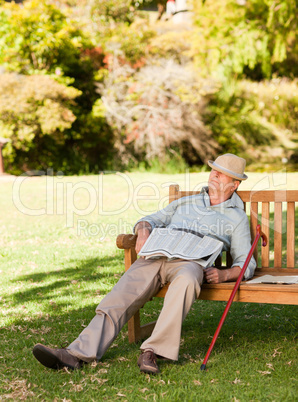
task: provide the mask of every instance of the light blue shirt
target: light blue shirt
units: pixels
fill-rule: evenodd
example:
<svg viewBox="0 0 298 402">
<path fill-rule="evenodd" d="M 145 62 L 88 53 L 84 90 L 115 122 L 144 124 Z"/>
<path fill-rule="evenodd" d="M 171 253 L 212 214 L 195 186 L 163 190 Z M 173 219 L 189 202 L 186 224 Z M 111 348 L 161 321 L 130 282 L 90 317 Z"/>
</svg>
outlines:
<svg viewBox="0 0 298 402">
<path fill-rule="evenodd" d="M 144 221 L 149 222 L 152 228 L 159 227 L 163 227 L 185 229 L 194 231 L 204 235 L 210 236 L 223 242 L 223 250 L 229 250 L 233 261 L 232 267 L 237 266 L 243 267 L 245 261 L 251 247 L 251 238 L 249 224 L 247 216 L 244 210 L 244 204 L 235 191 L 231 198 L 220 204 L 211 206 L 208 191 L 208 187 L 204 187 L 200 194 L 181 198 L 172 202 L 163 209 L 141 219 L 137 223 Z M 253 256 L 243 278 L 248 279 L 253 276 L 256 265 Z"/>
</svg>

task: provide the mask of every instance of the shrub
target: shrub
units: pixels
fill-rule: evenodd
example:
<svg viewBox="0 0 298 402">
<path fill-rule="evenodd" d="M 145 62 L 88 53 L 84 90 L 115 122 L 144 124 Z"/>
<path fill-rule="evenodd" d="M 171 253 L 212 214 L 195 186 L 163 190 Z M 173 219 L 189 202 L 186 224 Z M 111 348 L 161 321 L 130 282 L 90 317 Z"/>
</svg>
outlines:
<svg viewBox="0 0 298 402">
<path fill-rule="evenodd" d="M 100 36 L 101 40 L 106 52 L 110 55 L 115 55 L 124 63 L 128 63 L 135 68 L 141 67 L 145 64 L 149 54 L 150 46 L 150 40 L 157 34 L 142 20 L 129 25 L 131 26 L 124 25 L 120 25 L 112 29 L 107 29 L 104 31 L 104 35 Z"/>
<path fill-rule="evenodd" d="M 171 150 L 184 156 L 189 164 L 198 163 L 206 160 L 215 154 L 217 147 L 208 130 L 202 121 L 201 114 L 205 107 L 207 95 L 214 90 L 212 82 L 196 80 L 192 72 L 171 60 L 163 60 L 156 64 L 148 65 L 136 71 L 127 65 L 118 65 L 108 74 L 100 88 L 102 98 L 95 103 L 95 111 L 96 115 L 105 115 L 109 124 L 113 127 L 115 134 L 115 146 L 118 150 L 119 156 L 124 164 L 128 165 L 131 159 L 152 161 L 156 156 L 161 161 L 165 159 L 167 153 Z"/>
<path fill-rule="evenodd" d="M 87 40 L 79 30 L 73 25 L 68 23 L 64 14 L 59 10 L 53 6 L 39 1 L 32 0 L 27 2 L 21 7 L 13 3 L 2 5 L 0 16 L 1 28 L 0 61 L 8 70 L 23 73 L 31 73 L 37 70 L 45 70 L 53 73 L 58 66 L 67 76 L 70 66 L 77 62 L 80 55 L 81 48 L 87 47 Z"/>
<path fill-rule="evenodd" d="M 297 131 L 297 99 L 293 95 L 297 90 L 297 83 L 282 79 L 276 79 L 258 83 L 250 81 L 225 81 L 219 91 L 213 94 L 208 105 L 205 110 L 204 118 L 207 125 L 212 132 L 214 137 L 221 147 L 222 152 L 232 152 L 240 154 L 246 157 L 251 163 L 258 159 L 268 162 L 274 162 L 283 158 L 290 158 L 296 147 L 294 136 Z"/>
<path fill-rule="evenodd" d="M 95 0 L 92 3 L 92 15 L 96 18 L 103 22 L 122 22 L 130 24 L 135 20 L 136 15 L 138 15 L 137 10 L 143 5 L 150 2 L 150 0 Z"/>
<path fill-rule="evenodd" d="M 64 145 L 65 141 L 64 131 L 71 127 L 76 118 L 71 109 L 74 105 L 74 99 L 78 97 L 81 93 L 77 89 L 60 84 L 48 76 L 37 75 L 26 76 L 13 73 L 11 74 L 0 74 L 0 113 L 1 131 L 4 136 L 11 139 L 11 143 L 5 148 L 5 152 L 7 159 L 10 163 L 14 162 L 24 164 L 26 160 L 28 166 L 35 165 L 40 158 L 38 154 L 43 154 L 42 148 L 45 142 L 45 137 L 51 137 L 51 144 Z M 35 162 L 30 160 L 33 151 L 37 159 Z"/>
<path fill-rule="evenodd" d="M 196 27 L 193 37 L 193 54 L 198 65 L 204 67 L 208 73 L 245 75 L 253 79 L 271 78 L 273 73 L 290 76 L 297 73 L 297 41 L 295 41 L 295 33 L 297 28 L 296 7 L 296 0 L 252 0 L 248 1 L 222 0 L 204 0 L 200 1 L 193 1 Z M 216 15 L 216 23 L 214 23 L 214 15 Z"/>
<path fill-rule="evenodd" d="M 35 169 L 51 167 L 70 173 L 103 169 L 109 154 L 111 133 L 105 121 L 92 115 L 93 102 L 100 96 L 95 92 L 95 72 L 103 66 L 104 53 L 100 46 L 94 46 L 88 35 L 82 32 L 77 23 L 68 19 L 64 13 L 52 4 L 32 0 L 24 2 L 23 6 L 1 2 L 0 13 L 0 63 L 7 72 L 14 72 L 19 74 L 8 76 L 11 83 L 15 82 L 19 92 L 15 92 L 4 83 L 6 75 L 1 76 L 3 111 L 1 115 L 3 129 L 14 141 L 5 149 L 11 170 L 15 172 L 26 168 Z M 8 112 L 4 106 L 5 98 L 13 102 Z M 33 97 L 29 98 L 20 86 L 20 81 Z M 18 100 L 19 107 L 13 97 Z"/>
<path fill-rule="evenodd" d="M 98 68 L 98 63 L 94 66 L 93 58 L 87 50 L 95 48 L 91 41 L 77 26 L 73 21 L 68 21 L 67 17 L 55 6 L 35 0 L 25 2 L 23 6 L 5 3 L 0 9 L 0 64 L 8 71 L 31 75 L 41 71 L 46 74 L 55 74 L 60 81 L 73 86 L 82 91 L 82 97 L 80 101 L 80 106 L 90 111 L 96 97 L 94 83 L 94 68 Z M 105 56 L 101 54 L 102 61 Z"/>
<path fill-rule="evenodd" d="M 91 113 L 80 115 L 80 124 L 76 125 L 77 121 L 73 111 L 77 106 L 75 100 L 79 99 L 80 93 L 77 89 L 56 82 L 53 78 L 43 75 L 36 75 L 28 76 L 12 73 L 10 74 L 0 74 L 0 127 L 2 136 L 10 138 L 12 142 L 5 147 L 3 151 L 7 168 L 12 173 L 19 173 L 25 170 L 35 170 L 51 168 L 55 170 L 61 170 L 65 173 L 92 172 L 104 169 L 112 155 L 111 132 L 104 120 L 95 116 Z"/>
<path fill-rule="evenodd" d="M 190 55 L 192 33 L 188 30 L 170 30 L 163 32 L 159 28 L 159 33 L 151 39 L 150 46 L 150 54 L 156 57 L 163 58 L 172 58 L 180 64 L 187 64 L 190 60 L 189 53 Z"/>
</svg>

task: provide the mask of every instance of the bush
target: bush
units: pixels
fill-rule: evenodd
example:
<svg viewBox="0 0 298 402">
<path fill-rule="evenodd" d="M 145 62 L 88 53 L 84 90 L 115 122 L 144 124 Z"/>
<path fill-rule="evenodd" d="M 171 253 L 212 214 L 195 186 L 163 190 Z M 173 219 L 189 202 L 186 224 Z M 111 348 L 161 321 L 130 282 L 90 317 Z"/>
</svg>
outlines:
<svg viewBox="0 0 298 402">
<path fill-rule="evenodd" d="M 93 104 L 99 96 L 95 90 L 95 74 L 103 65 L 104 53 L 100 46 L 95 47 L 90 38 L 79 29 L 78 24 L 70 20 L 53 5 L 33 0 L 25 2 L 23 6 L 1 2 L 0 13 L 0 63 L 7 72 L 15 72 L 20 75 L 8 75 L 10 82 L 15 82 L 18 93 L 5 85 L 5 75 L 0 76 L 3 88 L 2 96 L 14 103 L 8 112 L 5 108 L 5 100 L 3 100 L 1 119 L 7 136 L 12 136 L 12 143 L 6 150 L 9 166 L 14 172 L 29 168 L 36 169 L 51 167 L 70 173 L 103 169 L 111 147 L 110 139 L 111 135 L 105 120 L 93 116 L 92 111 Z M 20 81 L 33 97 L 27 99 L 27 94 L 20 86 Z M 13 99 L 14 95 L 19 104 Z"/>
<path fill-rule="evenodd" d="M 217 146 L 210 133 L 202 121 L 201 115 L 204 109 L 209 93 L 214 90 L 212 81 L 204 80 L 200 81 L 196 80 L 192 72 L 171 60 L 159 60 L 159 63 L 148 65 L 136 71 L 127 65 L 116 64 L 117 60 L 113 62 L 114 68 L 106 77 L 100 91 L 102 98 L 97 101 L 94 108 L 97 115 L 105 115 L 115 134 L 115 146 L 118 151 L 120 159 L 125 165 L 129 165 L 131 159 L 137 161 L 144 160 L 150 163 L 157 156 L 161 162 L 166 158 L 167 151 L 177 152 L 185 157 L 187 162 L 191 164 L 204 162 L 215 154 Z"/>
<path fill-rule="evenodd" d="M 159 29 L 159 34 L 152 38 L 150 45 L 150 54 L 156 57 L 163 58 L 170 58 L 174 59 L 177 63 L 182 64 L 186 64 L 190 62 L 190 58 L 189 56 L 191 48 L 191 43 L 192 35 L 191 31 L 187 30 L 171 30 L 163 32 Z"/>
<path fill-rule="evenodd" d="M 139 22 L 136 22 L 129 26 L 125 25 L 121 25 L 110 30 L 110 29 L 105 30 L 104 37 L 100 37 L 105 48 L 105 52 L 109 55 L 115 55 L 124 63 L 128 63 L 135 68 L 139 68 L 145 64 L 149 54 L 150 48 L 150 41 L 156 34 L 143 20 Z"/>
<path fill-rule="evenodd" d="M 193 54 L 199 67 L 204 66 L 206 73 L 212 74 L 216 73 L 225 75 L 236 74 L 240 77 L 244 75 L 253 79 L 271 78 L 272 74 L 292 76 L 297 74 L 297 41 L 295 41 L 295 34 L 297 29 L 296 6 L 296 0 L 254 0 L 246 1 L 224 0 L 203 0 L 193 2 L 197 29 L 193 36 Z M 216 25 L 214 21 L 214 15 L 216 15 Z"/>
<path fill-rule="evenodd" d="M 113 22 L 130 24 L 135 21 L 136 14 L 138 16 L 137 10 L 143 5 L 152 1 L 150 0 L 94 0 L 92 3 L 92 14 L 95 18 L 103 23 L 106 22 Z"/>
<path fill-rule="evenodd" d="M 34 166 L 43 153 L 42 147 L 45 143 L 45 137 L 51 137 L 51 144 L 64 145 L 65 141 L 64 131 L 71 127 L 76 118 L 71 109 L 74 104 L 74 99 L 78 97 L 81 93 L 77 89 L 60 84 L 48 76 L 35 75 L 31 76 L 12 74 L 0 74 L 0 113 L 1 131 L 4 136 L 11 139 L 11 143 L 4 150 L 7 160 L 10 164 L 14 163 L 24 165 L 30 165 Z M 36 156 L 36 161 L 30 160 L 33 152 Z"/>
<path fill-rule="evenodd" d="M 111 157 L 111 132 L 103 121 L 91 113 L 80 116 L 80 131 L 76 125 L 76 118 L 72 110 L 76 107 L 76 102 L 81 92 L 76 89 L 57 82 L 49 76 L 41 75 L 28 76 L 12 73 L 10 74 L 0 74 L 0 121 L 1 135 L 11 139 L 11 143 L 6 146 L 3 151 L 5 157 L 6 167 L 11 173 L 19 173 L 25 170 L 44 170 L 51 168 L 69 173 L 97 171 L 104 168 Z"/>
<path fill-rule="evenodd" d="M 222 152 L 232 152 L 245 156 L 251 163 L 258 159 L 271 163 L 284 158 L 290 159 L 296 147 L 294 136 L 297 131 L 297 100 L 293 94 L 298 90 L 297 83 L 282 79 L 276 79 L 259 83 L 248 81 L 226 81 L 219 90 L 213 94 L 204 114 L 205 122 L 213 134 L 214 138 L 221 147 Z"/>
<path fill-rule="evenodd" d="M 79 29 L 68 23 L 64 14 L 59 10 L 53 6 L 39 1 L 32 0 L 27 2 L 21 7 L 12 3 L 2 5 L 0 16 L 1 37 L 0 50 L 0 62 L 7 70 L 30 74 L 36 70 L 44 70 L 48 72 L 54 72 L 57 67 L 61 68 L 65 75 L 69 75 L 70 66 L 77 63 L 81 53 L 81 49 L 87 48 L 90 44 Z"/>
<path fill-rule="evenodd" d="M 66 84 L 70 84 L 82 91 L 79 106 L 90 111 L 93 103 L 97 96 L 95 92 L 94 79 L 94 74 L 99 65 L 103 66 L 104 53 L 89 52 L 94 46 L 90 39 L 79 29 L 74 21 L 69 21 L 65 15 L 53 5 L 35 0 L 27 1 L 21 7 L 13 3 L 9 4 L 3 4 L 0 10 L 0 63 L 6 70 L 29 75 L 42 72 L 46 74 L 55 74 L 57 79 Z"/>
</svg>

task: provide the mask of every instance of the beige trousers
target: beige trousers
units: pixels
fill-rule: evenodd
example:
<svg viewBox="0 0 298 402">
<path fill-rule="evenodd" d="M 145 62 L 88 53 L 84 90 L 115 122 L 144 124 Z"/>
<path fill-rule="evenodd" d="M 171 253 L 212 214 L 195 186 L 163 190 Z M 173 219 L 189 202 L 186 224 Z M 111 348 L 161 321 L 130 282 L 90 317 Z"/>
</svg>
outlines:
<svg viewBox="0 0 298 402">
<path fill-rule="evenodd" d="M 96 308 L 96 315 L 90 323 L 81 333 L 78 338 L 69 345 L 67 349 L 71 354 L 86 362 L 100 359 L 111 344 L 127 321 L 151 298 L 152 298 L 165 283 L 171 282 L 165 297 L 163 307 L 151 336 L 140 346 L 142 350 L 150 348 L 156 354 L 172 360 L 178 360 L 182 323 L 190 309 L 195 299 L 199 296 L 203 279 L 203 268 L 196 263 L 179 259 L 171 261 L 162 258 L 157 260 L 138 259 L 121 278 L 111 291 L 104 298 Z"/>
</svg>

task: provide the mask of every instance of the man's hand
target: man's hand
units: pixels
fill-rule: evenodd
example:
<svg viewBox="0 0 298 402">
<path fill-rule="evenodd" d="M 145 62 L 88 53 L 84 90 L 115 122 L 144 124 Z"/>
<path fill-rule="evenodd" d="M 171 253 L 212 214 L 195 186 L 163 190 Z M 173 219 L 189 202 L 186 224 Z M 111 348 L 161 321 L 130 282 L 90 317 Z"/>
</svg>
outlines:
<svg viewBox="0 0 298 402">
<path fill-rule="evenodd" d="M 137 255 L 141 249 L 148 238 L 150 234 L 152 229 L 151 225 L 147 222 L 145 221 L 141 221 L 143 222 L 139 222 L 137 226 L 135 228 L 135 232 L 138 235 L 136 244 L 135 248 Z"/>
<path fill-rule="evenodd" d="M 148 228 L 139 229 L 137 233 L 138 235 L 135 249 L 137 254 L 138 254 L 141 249 L 145 243 L 148 238 L 150 234 L 150 230 Z"/>
<path fill-rule="evenodd" d="M 220 283 L 228 281 L 236 281 L 242 269 L 238 266 L 237 266 L 227 269 L 220 270 L 216 268 L 210 267 L 204 270 L 205 278 L 208 283 Z"/>
</svg>

